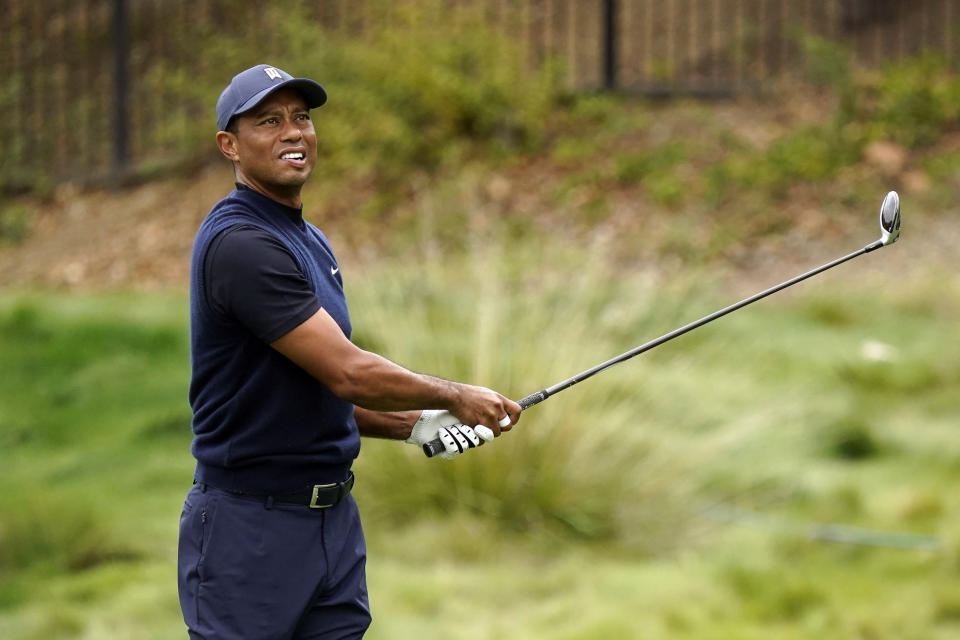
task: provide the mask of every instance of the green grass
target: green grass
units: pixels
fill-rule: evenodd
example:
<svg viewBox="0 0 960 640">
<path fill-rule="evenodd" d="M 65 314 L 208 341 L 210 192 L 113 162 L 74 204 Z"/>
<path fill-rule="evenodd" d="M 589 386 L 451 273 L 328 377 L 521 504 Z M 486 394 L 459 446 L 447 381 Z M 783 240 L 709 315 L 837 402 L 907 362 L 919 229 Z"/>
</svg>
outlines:
<svg viewBox="0 0 960 640">
<path fill-rule="evenodd" d="M 960 380 L 959 283 L 954 274 L 905 270 L 897 292 L 885 286 L 885 275 L 861 263 L 751 307 L 606 372 L 530 410 L 516 429 L 494 444 L 452 463 L 426 460 L 413 446 L 365 440 L 356 490 L 368 531 L 374 624 L 369 637 L 501 638 L 949 638 L 960 632 L 960 526 L 956 389 Z M 186 303 L 178 295 L 15 293 L 0 294 L 0 469 L 0 637 L 13 638 L 182 638 L 175 586 L 176 525 L 190 477 Z M 670 278 L 614 266 L 591 250 L 576 250 L 543 238 L 518 257 L 496 226 L 480 232 L 461 252 L 437 252 L 415 267 L 392 257 L 344 267 L 357 341 L 412 368 L 492 386 L 519 398 L 732 301 L 723 274 L 677 273 Z M 817 522 L 938 536 L 942 552 L 831 544 L 809 538 L 809 524 Z M 710 504 L 737 508 L 741 521 L 726 523 L 704 516 Z"/>
</svg>

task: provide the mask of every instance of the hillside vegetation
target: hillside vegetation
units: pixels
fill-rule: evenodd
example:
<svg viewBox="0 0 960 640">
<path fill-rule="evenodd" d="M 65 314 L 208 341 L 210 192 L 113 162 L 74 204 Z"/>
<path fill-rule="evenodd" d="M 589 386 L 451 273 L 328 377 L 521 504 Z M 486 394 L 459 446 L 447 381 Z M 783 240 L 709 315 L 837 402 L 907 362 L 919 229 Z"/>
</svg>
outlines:
<svg viewBox="0 0 960 640">
<path fill-rule="evenodd" d="M 306 194 L 306 214 L 336 238 L 343 257 L 401 251 L 420 241 L 426 224 L 443 250 L 459 251 L 467 240 L 465 226 L 471 217 L 504 223 L 518 240 L 552 234 L 576 244 L 605 234 L 619 239 L 610 257 L 633 264 L 658 265 L 664 260 L 755 267 L 772 258 L 765 245 L 813 241 L 819 246 L 859 228 L 889 188 L 902 190 L 918 212 L 948 213 L 956 199 L 960 148 L 960 78 L 934 56 L 911 59 L 874 73 L 855 70 L 842 48 L 812 37 L 801 40 L 809 53 L 806 75 L 786 80 L 763 97 L 724 102 L 648 102 L 606 95 L 569 95 L 551 63 L 534 73 L 516 62 L 524 58 L 511 43 L 477 25 L 455 41 L 444 37 L 436 23 L 410 12 L 404 23 L 384 26 L 362 41 L 332 39 L 307 21 L 277 20 L 284 44 L 268 56 L 276 65 L 322 79 L 332 99 L 315 113 L 322 159 Z M 168 172 L 122 193 L 82 192 L 68 184 L 39 189 L 32 197 L 0 199 L 0 275 L 7 286 L 181 288 L 193 231 L 212 204 L 230 187 L 229 166 L 214 157 L 212 116 L 182 123 L 178 112 L 156 122 L 157 144 L 174 125 L 193 131 L 178 154 L 193 159 L 180 174 Z M 205 43 L 207 65 L 183 81 L 183 100 L 212 106 L 223 84 L 222 69 L 241 69 L 264 55 L 229 40 L 205 38 L 203 22 L 189 40 Z"/>
</svg>

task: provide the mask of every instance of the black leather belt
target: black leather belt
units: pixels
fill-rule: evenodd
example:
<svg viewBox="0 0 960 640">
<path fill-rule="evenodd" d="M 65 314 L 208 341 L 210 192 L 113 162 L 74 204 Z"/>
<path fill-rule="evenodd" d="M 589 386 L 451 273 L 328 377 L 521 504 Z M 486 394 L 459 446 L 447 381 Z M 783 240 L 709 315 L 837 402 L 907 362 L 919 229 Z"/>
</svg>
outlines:
<svg viewBox="0 0 960 640">
<path fill-rule="evenodd" d="M 299 493 L 279 495 L 274 495 L 273 499 L 275 503 L 296 504 L 305 505 L 313 509 L 321 509 L 333 507 L 345 498 L 353 488 L 355 475 L 351 472 L 345 481 L 338 483 L 315 485 L 311 489 Z"/>
<path fill-rule="evenodd" d="M 343 500 L 351 491 L 354 485 L 355 475 L 351 472 L 345 481 L 337 483 L 314 485 L 311 489 L 307 489 L 301 492 L 288 494 L 256 494 L 229 492 L 241 497 L 271 503 L 304 505 L 312 509 L 323 509 L 333 507 Z"/>
</svg>

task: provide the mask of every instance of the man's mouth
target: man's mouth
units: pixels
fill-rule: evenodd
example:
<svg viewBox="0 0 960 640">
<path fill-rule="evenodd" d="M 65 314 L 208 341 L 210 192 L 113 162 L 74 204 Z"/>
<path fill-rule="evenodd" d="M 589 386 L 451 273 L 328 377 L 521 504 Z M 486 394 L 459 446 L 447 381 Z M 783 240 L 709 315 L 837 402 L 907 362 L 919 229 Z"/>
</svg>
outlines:
<svg viewBox="0 0 960 640">
<path fill-rule="evenodd" d="M 305 164 L 305 156 L 304 152 L 298 151 L 296 152 L 290 152 L 284 153 L 280 156 L 282 160 L 289 162 L 295 165 L 301 166 Z"/>
</svg>

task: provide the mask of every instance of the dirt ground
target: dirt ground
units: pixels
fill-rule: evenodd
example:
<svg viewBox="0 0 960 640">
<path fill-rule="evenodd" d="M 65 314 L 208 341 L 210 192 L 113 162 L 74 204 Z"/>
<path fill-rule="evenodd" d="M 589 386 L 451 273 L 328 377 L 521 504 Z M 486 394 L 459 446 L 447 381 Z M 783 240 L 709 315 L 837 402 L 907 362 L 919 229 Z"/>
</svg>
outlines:
<svg viewBox="0 0 960 640">
<path fill-rule="evenodd" d="M 49 199 L 40 203 L 26 238 L 15 247 L 0 250 L 0 279 L 6 285 L 16 287 L 36 286 L 71 290 L 125 288 L 142 290 L 186 288 L 192 239 L 196 229 L 211 206 L 230 186 L 229 168 L 217 163 L 202 170 L 192 177 L 164 180 L 116 191 L 101 190 L 84 192 L 70 186 L 59 187 Z"/>
</svg>

